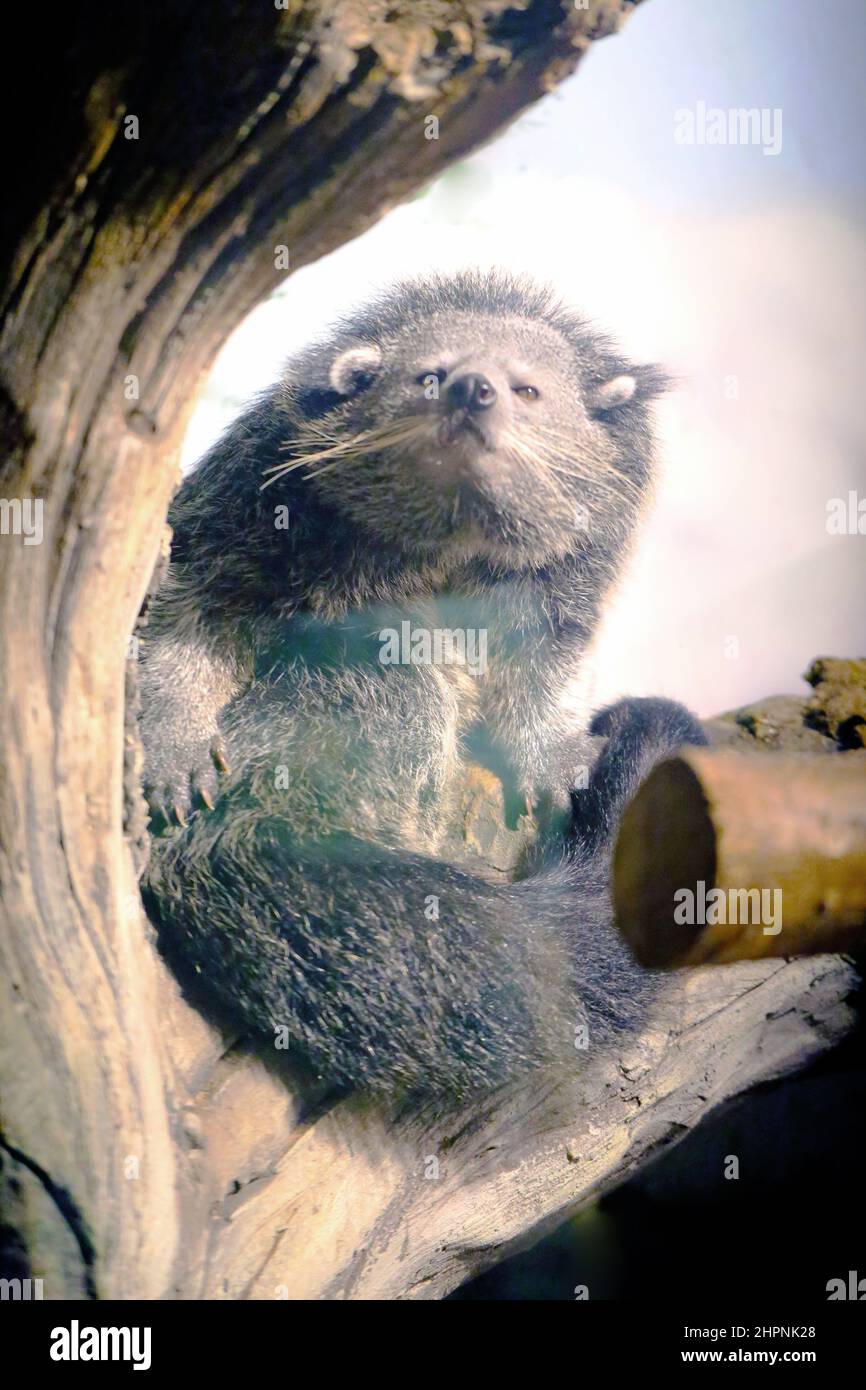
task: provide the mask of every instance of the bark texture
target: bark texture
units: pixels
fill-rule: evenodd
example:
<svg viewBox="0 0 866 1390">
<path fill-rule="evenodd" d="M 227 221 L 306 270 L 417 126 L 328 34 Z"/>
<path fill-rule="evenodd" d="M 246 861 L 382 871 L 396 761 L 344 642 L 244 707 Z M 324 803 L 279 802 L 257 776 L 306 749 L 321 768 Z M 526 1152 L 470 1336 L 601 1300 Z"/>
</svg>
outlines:
<svg viewBox="0 0 866 1390">
<path fill-rule="evenodd" d="M 136 740 L 124 722 L 130 634 L 161 547 L 179 445 L 198 386 L 230 329 L 283 278 L 279 247 L 295 269 L 352 236 L 567 76 L 591 41 L 615 30 L 629 0 L 593 0 L 585 10 L 562 0 L 391 0 L 264 3 L 182 0 L 127 7 L 95 0 L 46 20 L 38 9 L 21 15 L 15 60 L 34 76 L 25 120 L 14 103 L 5 114 L 11 140 L 0 231 L 0 428 L 3 500 L 42 504 L 42 543 L 0 535 L 0 748 L 0 1115 L 6 1255 L 41 1277 L 46 1297 L 437 1297 L 609 1184 L 729 1094 L 804 1061 L 843 1032 L 852 970 L 838 957 L 690 976 L 677 1022 L 636 1041 L 629 1057 L 579 1083 L 541 1082 L 458 1117 L 383 1115 L 352 1099 L 304 1116 L 279 1069 L 230 1048 L 183 1001 L 153 947 L 136 893 L 143 827 Z M 434 114 L 440 138 L 425 138 Z"/>
</svg>

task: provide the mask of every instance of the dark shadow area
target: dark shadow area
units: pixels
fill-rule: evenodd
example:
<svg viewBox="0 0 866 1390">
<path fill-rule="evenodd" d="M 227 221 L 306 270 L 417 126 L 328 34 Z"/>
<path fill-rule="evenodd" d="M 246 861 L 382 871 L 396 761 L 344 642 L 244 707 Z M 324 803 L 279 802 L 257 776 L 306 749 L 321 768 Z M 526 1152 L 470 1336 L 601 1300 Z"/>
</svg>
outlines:
<svg viewBox="0 0 866 1390">
<path fill-rule="evenodd" d="M 851 1269 L 866 1278 L 866 1205 L 863 1200 L 863 1176 L 866 1147 L 866 1040 L 860 991 L 860 1025 L 854 1035 L 831 1054 L 795 1077 L 761 1087 L 710 1118 L 676 1147 L 595 1206 L 567 1222 L 539 1244 L 467 1284 L 450 1296 L 456 1300 L 574 1300 L 576 1287 L 586 1285 L 590 1299 L 663 1300 L 670 1306 L 691 1304 L 730 1306 L 732 1298 L 748 1303 L 825 1301 L 829 1279 L 847 1279 Z M 739 1178 L 725 1178 L 729 1155 L 739 1159 Z"/>
</svg>

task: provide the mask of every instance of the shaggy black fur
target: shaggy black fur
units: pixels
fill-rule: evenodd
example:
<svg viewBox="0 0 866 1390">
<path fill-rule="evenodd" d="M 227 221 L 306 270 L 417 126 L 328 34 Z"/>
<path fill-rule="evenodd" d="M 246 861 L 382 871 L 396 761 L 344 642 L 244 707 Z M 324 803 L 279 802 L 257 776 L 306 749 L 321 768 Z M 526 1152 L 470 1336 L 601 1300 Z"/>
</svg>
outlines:
<svg viewBox="0 0 866 1390">
<path fill-rule="evenodd" d="M 464 275 L 401 285 L 290 363 L 281 380 L 243 415 L 184 482 L 171 511 L 174 539 L 170 571 L 149 615 L 142 684 L 148 798 L 157 831 L 144 892 L 167 948 L 196 972 L 212 999 L 243 1028 L 270 1039 L 283 1026 L 300 1052 L 328 1082 L 459 1095 L 555 1059 L 580 1059 L 574 1035 L 584 1025 L 593 1049 L 643 1012 L 654 982 L 632 964 L 611 928 L 606 879 L 611 842 L 624 804 L 654 761 L 685 741 L 703 741 L 699 726 L 683 708 L 663 700 L 626 701 L 590 721 L 562 707 L 646 503 L 654 462 L 649 403 L 666 385 L 658 368 L 632 366 L 598 333 L 535 286 L 504 276 Z M 459 862 L 449 848 L 462 767 L 468 758 L 485 762 L 502 776 L 512 812 L 533 808 L 544 829 L 532 870 L 517 883 L 491 883 Z M 484 634 L 484 661 L 383 664 L 382 634 L 411 631 Z"/>
</svg>

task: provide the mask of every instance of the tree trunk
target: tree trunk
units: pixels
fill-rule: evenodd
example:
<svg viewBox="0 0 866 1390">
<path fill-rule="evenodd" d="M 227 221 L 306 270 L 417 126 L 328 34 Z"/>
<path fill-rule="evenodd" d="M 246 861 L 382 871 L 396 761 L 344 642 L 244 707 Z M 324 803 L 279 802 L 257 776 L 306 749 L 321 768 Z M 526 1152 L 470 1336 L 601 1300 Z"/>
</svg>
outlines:
<svg viewBox="0 0 866 1390">
<path fill-rule="evenodd" d="M 630 0 L 594 0 L 585 11 L 564 0 L 469 0 L 464 4 L 337 0 L 277 5 L 186 0 L 122 7 L 93 0 L 72 22 L 35 12 L 15 55 L 38 76 L 31 106 L 6 113 L 6 128 L 20 132 L 10 154 L 0 244 L 0 422 L 4 532 L 0 539 L 0 658 L 6 686 L 0 721 L 4 774 L 0 783 L 0 1089 L 7 1254 L 44 1281 L 45 1297 L 438 1296 L 598 1191 L 725 1096 L 801 1062 L 844 1030 L 850 967 L 833 957 L 689 977 L 688 1034 L 663 1027 L 634 1042 L 629 1057 L 571 1084 L 532 1084 L 457 1118 L 393 1117 L 351 1100 L 303 1120 L 285 1080 L 253 1057 L 231 1050 L 180 997 L 142 918 L 136 881 L 144 841 L 137 740 L 124 718 L 130 635 L 160 549 L 179 445 L 199 384 L 228 333 L 285 276 L 277 249 L 287 247 L 292 270 L 338 246 L 571 73 L 589 41 L 614 31 Z M 42 543 L 29 525 L 31 501 L 42 505 Z"/>
</svg>

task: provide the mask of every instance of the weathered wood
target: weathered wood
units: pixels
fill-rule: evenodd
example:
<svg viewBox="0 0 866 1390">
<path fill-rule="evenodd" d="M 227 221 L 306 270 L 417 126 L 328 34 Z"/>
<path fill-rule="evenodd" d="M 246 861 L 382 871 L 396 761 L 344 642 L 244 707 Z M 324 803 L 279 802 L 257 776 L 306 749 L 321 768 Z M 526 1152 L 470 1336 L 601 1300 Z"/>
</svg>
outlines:
<svg viewBox="0 0 866 1390">
<path fill-rule="evenodd" d="M 184 1272 L 175 1292 L 184 1297 L 323 1298 L 436 1298 L 527 1244 L 628 1176 L 645 1160 L 682 1138 L 722 1101 L 807 1063 L 844 1035 L 852 1020 L 845 999 L 857 981 L 853 966 L 838 956 L 805 961 L 746 964 L 723 970 L 699 970 L 675 977 L 652 1025 L 619 1055 L 596 1062 L 576 1053 L 574 1078 L 540 1074 L 524 1087 L 508 1090 L 455 1115 L 389 1115 L 355 1099 L 342 1102 L 297 1125 L 283 1083 L 250 1057 L 229 1055 L 198 1072 L 187 1091 L 180 1075 L 174 1103 L 195 1116 L 196 1144 L 181 1157 L 182 1185 L 192 1196 L 182 1203 Z"/>
<path fill-rule="evenodd" d="M 231 328 L 284 277 L 274 250 L 286 246 L 294 269 L 354 235 L 568 74 L 591 39 L 613 31 L 630 0 L 593 0 L 586 11 L 561 0 L 469 0 L 460 5 L 324 0 L 282 6 L 188 0 L 120 7 L 95 0 L 77 13 L 75 35 L 31 10 L 15 54 L 41 80 L 24 122 L 13 107 L 0 240 L 0 426 L 3 499 L 43 501 L 43 543 L 0 536 L 0 745 L 4 762 L 0 790 L 0 1085 L 4 1218 L 48 1297 L 437 1296 L 590 1195 L 733 1091 L 802 1062 L 844 1030 L 851 969 L 841 960 L 754 967 L 671 983 L 695 1011 L 635 1042 L 632 1059 L 568 1083 L 535 1084 L 459 1117 L 389 1116 L 351 1100 L 304 1115 L 290 1078 L 227 1045 L 181 998 L 142 921 L 136 882 L 142 827 L 134 732 L 123 733 L 128 640 L 161 543 L 178 449 L 199 382 Z M 428 1156 L 440 1159 L 439 1179 L 422 1177 Z M 426 139 L 427 116 L 439 117 L 439 139 Z"/>
<path fill-rule="evenodd" d="M 787 754 L 768 760 L 754 753 L 690 748 L 659 765 L 641 787 L 623 817 L 614 857 L 613 894 L 618 927 L 641 964 L 650 967 L 673 967 L 866 948 L 866 761 L 859 752 L 830 759 L 817 754 Z"/>
</svg>

